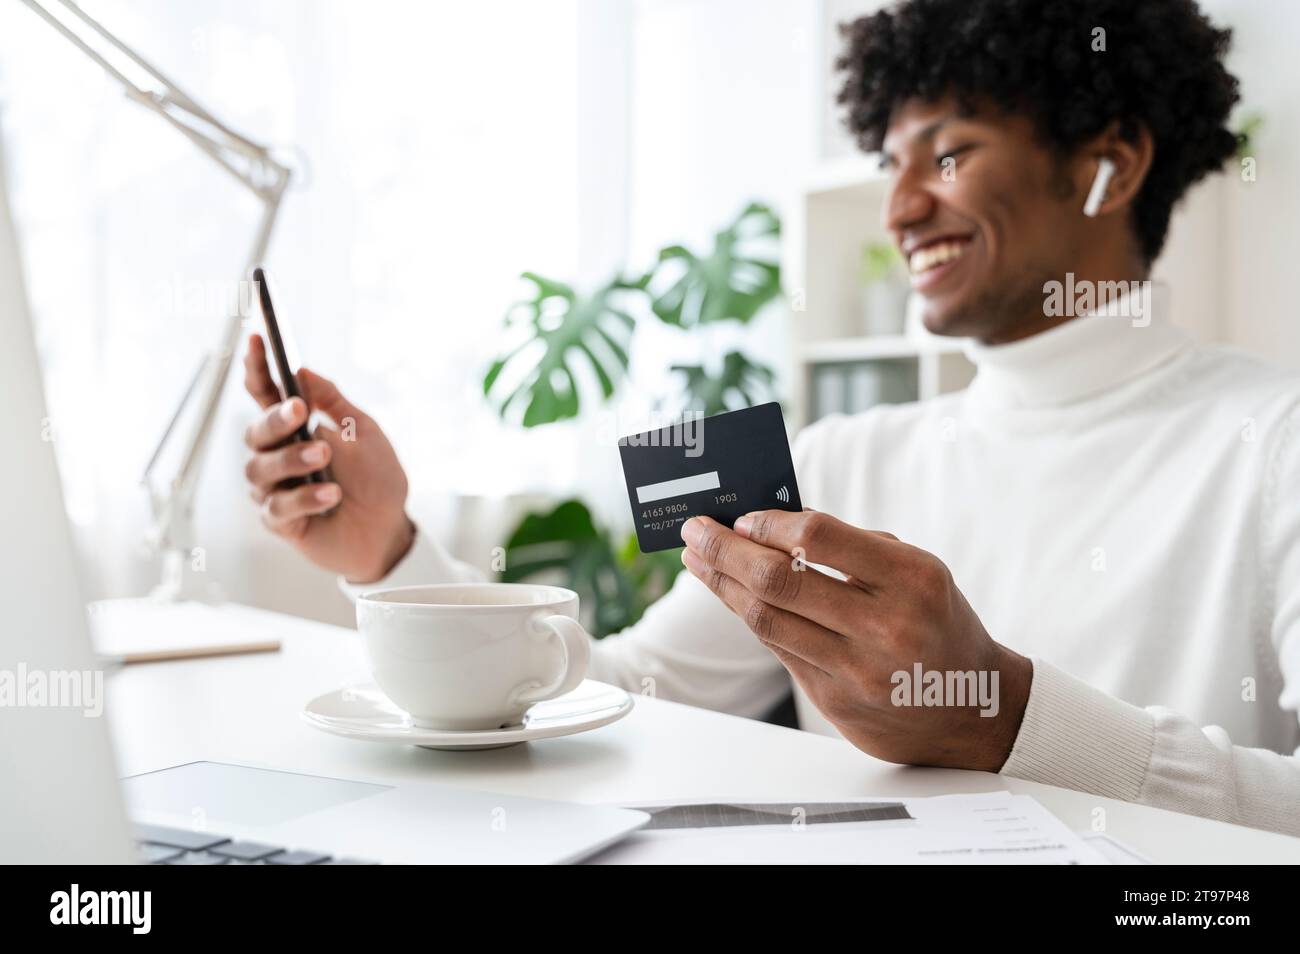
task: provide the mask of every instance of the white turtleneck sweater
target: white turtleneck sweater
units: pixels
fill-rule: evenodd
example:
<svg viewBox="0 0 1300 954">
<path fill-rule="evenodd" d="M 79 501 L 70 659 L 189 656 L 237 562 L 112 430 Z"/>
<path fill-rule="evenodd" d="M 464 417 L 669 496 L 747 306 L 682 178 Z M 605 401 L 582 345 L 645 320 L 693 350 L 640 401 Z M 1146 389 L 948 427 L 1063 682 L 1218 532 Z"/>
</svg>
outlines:
<svg viewBox="0 0 1300 954">
<path fill-rule="evenodd" d="M 1023 724 L 1003 774 L 1292 834 L 1300 834 L 1300 496 L 1300 378 L 1227 350 L 1203 348 L 1160 319 L 1143 328 L 1118 319 L 1081 318 L 1014 344 L 967 348 L 979 371 L 970 389 L 932 400 L 821 420 L 798 435 L 793 449 L 804 504 L 865 528 L 885 530 L 942 558 L 993 638 L 1034 660 L 1034 678 Z M 698 580 L 685 573 L 636 625 L 593 645 L 591 677 L 631 689 L 747 717 L 767 712 L 790 688 L 784 668 Z M 422 533 L 409 556 L 380 586 L 481 578 Z M 834 732 L 805 698 L 797 698 L 803 727 Z"/>
</svg>

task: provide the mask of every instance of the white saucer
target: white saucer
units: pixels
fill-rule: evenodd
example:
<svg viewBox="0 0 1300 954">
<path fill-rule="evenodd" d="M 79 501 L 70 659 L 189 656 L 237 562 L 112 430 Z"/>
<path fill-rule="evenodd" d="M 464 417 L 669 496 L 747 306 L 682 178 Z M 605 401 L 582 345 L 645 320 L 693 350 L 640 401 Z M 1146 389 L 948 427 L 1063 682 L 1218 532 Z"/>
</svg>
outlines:
<svg viewBox="0 0 1300 954">
<path fill-rule="evenodd" d="M 398 708 L 373 684 L 356 684 L 320 696 L 308 702 L 301 715 L 307 723 L 323 731 L 351 739 L 416 745 L 434 749 L 488 749 L 530 741 L 566 736 L 605 726 L 622 718 L 633 708 L 633 699 L 626 691 L 597 681 L 585 680 L 577 689 L 566 695 L 534 705 L 525 715 L 522 725 L 496 729 L 467 731 L 433 729 L 416 726 L 409 715 Z"/>
</svg>

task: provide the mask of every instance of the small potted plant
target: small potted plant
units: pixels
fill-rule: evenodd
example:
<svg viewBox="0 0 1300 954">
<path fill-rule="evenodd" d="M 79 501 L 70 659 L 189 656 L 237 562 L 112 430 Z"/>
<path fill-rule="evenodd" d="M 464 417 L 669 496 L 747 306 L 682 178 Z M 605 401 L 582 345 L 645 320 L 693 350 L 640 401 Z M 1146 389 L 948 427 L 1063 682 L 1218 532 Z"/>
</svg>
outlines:
<svg viewBox="0 0 1300 954">
<path fill-rule="evenodd" d="M 894 245 L 886 241 L 873 241 L 863 245 L 861 259 L 861 279 L 863 290 L 863 332 L 870 336 L 898 335 L 904 332 L 907 301 L 910 289 L 904 260 Z"/>
</svg>

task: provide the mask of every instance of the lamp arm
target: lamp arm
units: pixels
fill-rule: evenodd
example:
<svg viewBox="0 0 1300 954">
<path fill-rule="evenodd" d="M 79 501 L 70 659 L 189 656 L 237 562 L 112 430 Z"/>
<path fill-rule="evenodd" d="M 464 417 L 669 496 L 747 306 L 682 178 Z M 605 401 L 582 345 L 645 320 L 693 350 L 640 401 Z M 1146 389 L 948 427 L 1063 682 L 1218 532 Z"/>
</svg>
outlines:
<svg viewBox="0 0 1300 954">
<path fill-rule="evenodd" d="M 83 11 L 73 0 L 22 1 L 118 82 L 131 100 L 158 114 L 262 201 L 262 215 L 240 283 L 251 281 L 252 268 L 264 261 L 284 193 L 291 179 L 291 171 L 271 155 L 268 148 L 245 137 L 218 120 L 156 68 Z M 185 558 L 193 545 L 193 499 L 224 388 L 243 325 L 246 296 L 238 294 L 217 346 L 208 352 L 189 383 L 145 469 L 142 481 L 150 491 L 154 522 L 152 538 L 164 552 L 164 579 L 156 593 L 173 599 L 187 594 L 190 589 L 183 578 Z M 188 437 L 178 469 L 166 487 L 156 489 L 152 476 L 164 449 L 181 421 L 183 410 L 197 394 L 199 403 L 198 417 Z M 75 29 L 76 20 L 146 73 L 162 87 L 156 91 L 140 87 Z M 74 19 L 67 22 L 55 15 L 50 7 L 62 6 Z"/>
<path fill-rule="evenodd" d="M 214 367 L 208 379 L 208 387 L 201 400 L 199 420 L 187 447 L 180 467 L 173 481 L 173 492 L 186 497 L 192 496 L 197 476 L 219 406 L 225 382 L 237 348 L 245 317 L 242 310 L 246 297 L 237 294 L 237 302 L 229 317 L 219 347 L 208 356 Z M 257 232 L 246 264 L 244 281 L 250 281 L 253 268 L 264 261 L 279 208 L 279 193 L 266 201 L 260 226 Z"/>
</svg>

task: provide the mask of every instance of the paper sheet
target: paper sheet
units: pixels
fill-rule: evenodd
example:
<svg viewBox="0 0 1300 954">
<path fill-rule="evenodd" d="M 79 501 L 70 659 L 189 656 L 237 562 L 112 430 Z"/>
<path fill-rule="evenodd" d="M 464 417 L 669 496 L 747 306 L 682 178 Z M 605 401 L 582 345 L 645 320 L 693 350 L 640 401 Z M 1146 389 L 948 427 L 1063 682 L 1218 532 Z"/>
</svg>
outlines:
<svg viewBox="0 0 1300 954">
<path fill-rule="evenodd" d="M 609 864 L 1105 864 L 1106 859 L 1031 797 L 999 792 L 897 799 L 868 799 L 807 803 L 743 800 L 644 803 L 626 806 L 652 813 L 650 825 L 592 859 L 592 863 Z"/>
<path fill-rule="evenodd" d="M 113 658 L 143 654 L 184 654 L 221 649 L 226 651 L 245 650 L 279 643 L 255 628 L 252 636 L 244 631 L 246 609 L 231 605 L 218 608 L 192 602 L 160 603 L 145 599 L 104 600 L 89 605 L 89 619 L 94 649 L 100 655 Z"/>
<path fill-rule="evenodd" d="M 1078 833 L 1085 843 L 1096 850 L 1106 862 L 1115 865 L 1126 865 L 1131 866 L 1151 864 L 1150 860 L 1126 845 L 1106 834 L 1088 831 L 1082 831 Z"/>
</svg>

